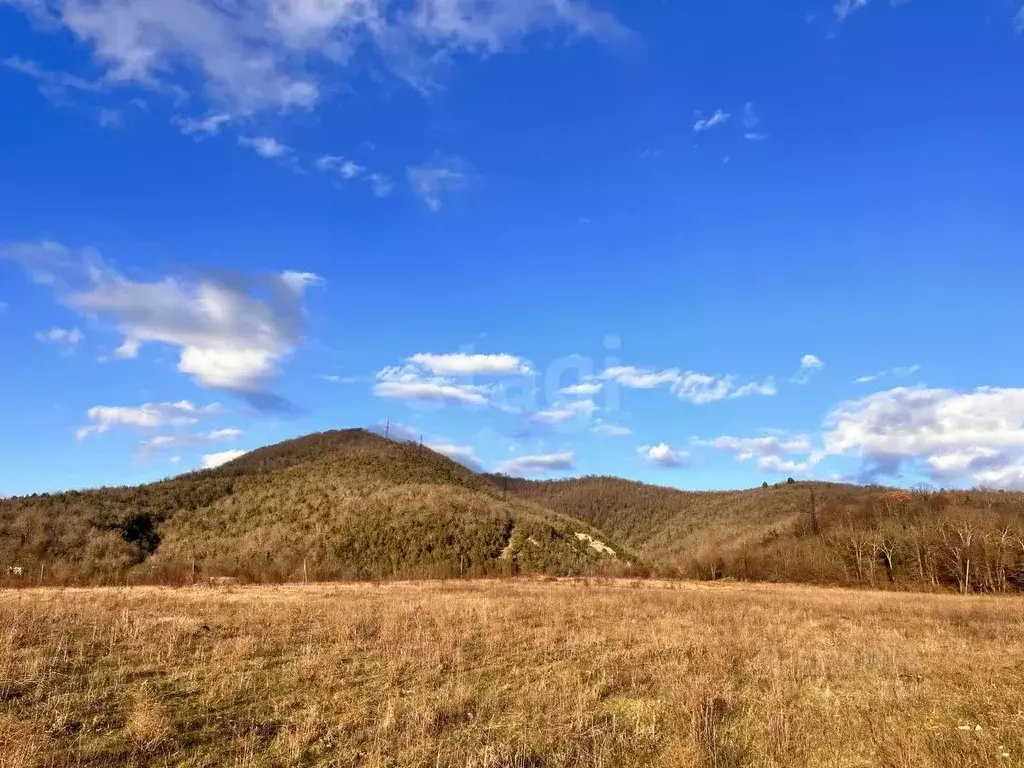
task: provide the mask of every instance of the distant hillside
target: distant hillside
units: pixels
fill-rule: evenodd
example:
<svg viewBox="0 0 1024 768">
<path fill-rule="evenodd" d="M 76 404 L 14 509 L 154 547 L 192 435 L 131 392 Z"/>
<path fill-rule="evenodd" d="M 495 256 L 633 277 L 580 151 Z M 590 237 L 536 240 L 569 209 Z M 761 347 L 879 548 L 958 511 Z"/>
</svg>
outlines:
<svg viewBox="0 0 1024 768">
<path fill-rule="evenodd" d="M 39 580 L 60 583 L 181 582 L 208 576 L 234 576 L 253 581 L 547 574 L 620 574 L 715 579 L 722 578 L 973 591 L 1024 589 L 1024 494 L 987 491 L 929 493 L 825 483 L 789 483 L 742 491 L 688 492 L 606 477 L 537 482 L 479 474 L 420 445 L 391 441 L 362 429 L 319 433 L 253 451 L 224 466 L 134 488 L 110 488 L 0 500 L 0 573 L 10 583 Z"/>
<path fill-rule="evenodd" d="M 760 541 L 766 534 L 787 530 L 808 510 L 811 488 L 815 490 L 818 502 L 861 498 L 888 490 L 848 485 L 817 483 L 780 484 L 763 489 L 739 491 L 684 491 L 611 477 L 590 476 L 560 481 L 533 481 L 509 478 L 507 488 L 515 495 L 585 521 L 661 562 L 677 563 L 704 551 L 742 546 Z M 491 481 L 499 485 L 505 480 L 491 475 Z"/>
<path fill-rule="evenodd" d="M 38 495 L 0 501 L 0 556 L 6 564 L 58 581 L 183 580 L 205 575 L 239 576 L 256 582 L 295 579 L 376 578 L 527 573 L 575 574 L 634 571 L 641 566 L 624 548 L 592 527 L 521 499 L 507 500 L 484 478 L 441 455 L 416 445 L 391 441 L 360 429 L 317 434 L 259 449 L 221 467 L 139 487 Z"/>
<path fill-rule="evenodd" d="M 589 523 L 639 553 L 659 574 L 703 578 L 733 578 L 874 586 L 949 587 L 964 591 L 993 591 L 1024 588 L 1024 493 L 977 490 L 970 491 L 910 492 L 881 487 L 823 483 L 783 483 L 746 491 L 688 492 L 606 477 L 589 477 L 558 481 L 531 481 L 490 476 L 491 482 L 522 498 Z"/>
</svg>

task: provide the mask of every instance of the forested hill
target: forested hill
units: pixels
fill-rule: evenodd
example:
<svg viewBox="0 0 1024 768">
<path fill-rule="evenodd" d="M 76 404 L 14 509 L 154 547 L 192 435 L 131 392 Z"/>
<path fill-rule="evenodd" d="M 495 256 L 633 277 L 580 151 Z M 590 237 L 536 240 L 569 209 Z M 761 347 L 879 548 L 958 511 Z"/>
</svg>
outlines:
<svg viewBox="0 0 1024 768">
<path fill-rule="evenodd" d="M 472 576 L 530 573 L 571 574 L 640 573 L 641 564 L 634 553 L 590 526 L 520 498 L 504 499 L 488 480 L 440 454 L 414 444 L 390 441 L 362 429 L 315 434 L 259 449 L 221 467 L 142 486 L 36 495 L 0 501 L 0 561 L 27 574 L 44 573 L 44 580 L 68 583 L 189 580 L 209 576 L 236 577 L 251 581 Z"/>
<path fill-rule="evenodd" d="M 935 587 L 971 591 L 1024 589 L 1024 493 L 983 490 L 960 491 L 898 490 L 884 487 L 812 482 L 787 482 L 741 491 L 690 492 L 648 485 L 612 477 L 588 477 L 555 481 L 532 481 L 492 476 L 492 482 L 508 487 L 511 494 L 592 524 L 641 554 L 659 574 L 697 578 L 724 578 L 893 587 Z"/>
<path fill-rule="evenodd" d="M 219 575 L 254 581 L 515 575 L 519 574 L 660 576 L 711 579 L 729 578 L 885 587 L 991 591 L 1024 589 L 1024 494 L 990 491 L 915 492 L 827 483 L 783 483 L 745 491 L 688 492 L 608 477 L 531 481 L 478 473 L 420 445 L 389 440 L 363 429 L 318 433 L 255 450 L 223 466 L 137 487 L 95 489 L 0 500 L 0 574 L 10 583 L 72 583 L 179 582 Z"/>
</svg>

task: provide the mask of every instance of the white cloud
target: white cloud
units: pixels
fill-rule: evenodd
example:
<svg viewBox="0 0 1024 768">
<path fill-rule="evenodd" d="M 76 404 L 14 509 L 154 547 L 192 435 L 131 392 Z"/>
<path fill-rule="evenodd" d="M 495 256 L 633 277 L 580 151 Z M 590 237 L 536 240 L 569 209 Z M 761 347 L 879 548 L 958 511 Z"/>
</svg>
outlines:
<svg viewBox="0 0 1024 768">
<path fill-rule="evenodd" d="M 9 303 L 0 301 L 0 314 L 5 313 L 9 308 Z"/>
<path fill-rule="evenodd" d="M 202 467 L 205 469 L 211 469 L 219 467 L 246 454 L 248 451 L 240 450 L 229 450 L 221 452 L 207 454 L 202 457 Z"/>
<path fill-rule="evenodd" d="M 844 21 L 847 17 L 858 10 L 865 8 L 869 0 L 838 0 L 833 7 L 834 14 L 840 21 Z"/>
<path fill-rule="evenodd" d="M 486 471 L 482 462 L 472 446 L 458 444 L 445 437 L 435 437 L 424 440 L 423 432 L 418 428 L 390 420 L 376 424 L 371 430 L 377 434 L 385 436 L 394 441 L 418 443 L 459 463 L 476 472 Z"/>
<path fill-rule="evenodd" d="M 260 156 L 267 159 L 277 159 L 291 154 L 291 148 L 281 143 L 272 137 L 247 137 L 243 136 L 238 138 L 238 143 L 242 146 L 252 149 Z"/>
<path fill-rule="evenodd" d="M 379 372 L 372 392 L 381 397 L 423 402 L 446 403 L 474 406 L 485 406 L 491 404 L 491 396 L 500 390 L 494 383 L 479 384 L 461 381 L 456 377 L 473 376 L 500 377 L 532 374 L 532 368 L 528 361 L 516 356 L 505 354 L 479 354 L 457 353 L 445 354 L 417 353 L 408 358 L 405 365 L 389 367 Z"/>
<path fill-rule="evenodd" d="M 551 472 L 568 471 L 574 469 L 575 455 L 573 451 L 559 453 L 522 456 L 501 463 L 496 469 L 498 473 L 518 476 L 531 475 L 543 475 Z"/>
<path fill-rule="evenodd" d="M 221 412 L 221 406 L 216 403 L 203 407 L 199 407 L 186 400 L 173 403 L 147 403 L 136 407 L 118 406 L 94 406 L 87 411 L 88 424 L 78 429 L 76 434 L 79 441 L 92 434 L 101 434 L 119 426 L 151 429 L 166 426 L 182 427 L 194 425 L 204 418 L 208 418 Z"/>
<path fill-rule="evenodd" d="M 323 282 L 311 273 L 288 271 L 268 276 L 204 276 L 190 282 L 171 277 L 154 282 L 137 282 L 121 276 L 90 251 L 76 253 L 56 243 L 0 245 L 0 256 L 17 259 L 37 282 L 55 285 L 64 304 L 88 316 L 112 320 L 125 339 L 117 355 L 131 358 L 144 343 L 163 343 L 180 348 L 179 371 L 192 375 L 200 385 L 254 394 L 262 392 L 278 371 L 278 366 L 300 342 L 303 322 L 303 299 L 306 287 Z"/>
<path fill-rule="evenodd" d="M 458 463 L 463 465 L 476 472 L 482 472 L 484 468 L 480 458 L 477 456 L 473 447 L 443 442 L 435 442 L 433 443 L 428 443 L 426 447 L 449 458 Z"/>
<path fill-rule="evenodd" d="M 694 404 L 701 405 L 727 399 L 733 399 L 755 395 L 772 396 L 778 392 L 774 380 L 770 377 L 763 382 L 752 382 L 737 386 L 735 375 L 712 375 L 689 371 L 681 371 L 677 368 L 655 371 L 628 366 L 618 366 L 606 369 L 601 375 L 602 379 L 614 381 L 627 388 L 636 389 L 650 389 L 667 386 L 676 397 Z"/>
<path fill-rule="evenodd" d="M 489 402 L 488 398 L 489 388 L 484 386 L 464 384 L 442 377 L 432 376 L 415 366 L 388 367 L 377 374 L 377 382 L 373 388 L 373 393 L 379 397 L 424 402 L 457 404 L 471 406 L 486 406 Z"/>
<path fill-rule="evenodd" d="M 380 197 L 386 197 L 394 190 L 394 182 L 387 176 L 380 173 L 373 173 L 368 177 L 375 196 Z"/>
<path fill-rule="evenodd" d="M 591 397 L 600 393 L 605 385 L 601 382 L 595 381 L 582 382 L 562 388 L 559 393 L 568 396 L 574 396 Z"/>
<path fill-rule="evenodd" d="M 763 141 L 769 138 L 768 134 L 756 132 L 746 132 L 744 135 L 745 139 L 749 141 L 758 142 Z"/>
<path fill-rule="evenodd" d="M 783 438 L 775 436 L 770 436 L 755 438 L 737 438 L 729 436 L 722 436 L 709 441 L 696 441 L 700 444 L 710 445 L 716 448 L 736 452 L 741 460 L 745 460 L 759 456 L 778 456 L 788 453 L 809 453 L 811 449 L 810 438 L 804 434 L 791 437 Z"/>
<path fill-rule="evenodd" d="M 33 78 L 39 81 L 40 89 L 46 97 L 55 100 L 61 99 L 68 90 L 75 90 L 94 93 L 108 90 L 110 84 L 101 80 L 92 80 L 61 72 L 55 72 L 43 69 L 36 62 L 16 57 L 9 57 L 0 62 L 5 67 L 11 70 Z"/>
<path fill-rule="evenodd" d="M 359 178 L 367 172 L 366 168 L 358 164 L 353 161 L 340 156 L 325 155 L 317 159 L 315 164 L 319 171 L 337 173 L 342 179 L 349 180 Z"/>
<path fill-rule="evenodd" d="M 638 449 L 646 463 L 663 468 L 680 468 L 685 466 L 690 455 L 685 451 L 674 449 L 665 442 L 654 446 L 644 446 Z"/>
<path fill-rule="evenodd" d="M 376 172 L 371 172 L 368 168 L 342 156 L 325 155 L 318 158 L 315 163 L 318 170 L 336 175 L 343 181 L 362 181 L 370 185 L 373 193 L 376 197 L 387 197 L 393 190 L 394 184 L 388 175 Z"/>
<path fill-rule="evenodd" d="M 433 162 L 416 166 L 410 166 L 407 170 L 408 179 L 413 191 L 432 212 L 439 212 L 442 207 L 442 196 L 463 190 L 468 185 L 468 168 L 464 162 L 455 158 L 439 158 Z"/>
<path fill-rule="evenodd" d="M 743 116 L 742 120 L 744 128 L 748 130 L 752 130 L 757 126 L 760 121 L 760 119 L 752 102 L 746 102 L 744 106 Z"/>
<path fill-rule="evenodd" d="M 475 354 L 455 353 L 445 354 L 417 353 L 408 358 L 408 362 L 420 366 L 439 376 L 478 375 L 527 375 L 533 372 L 529 362 L 520 357 L 508 354 Z"/>
<path fill-rule="evenodd" d="M 694 132 L 701 132 L 709 130 L 728 121 L 731 115 L 720 109 L 716 109 L 712 116 L 708 118 L 704 118 L 700 112 L 697 113 L 697 118 L 693 128 Z"/>
<path fill-rule="evenodd" d="M 814 373 L 823 369 L 825 365 L 821 359 L 813 354 L 806 354 L 801 358 L 799 372 L 790 378 L 790 382 L 800 385 L 805 385 L 810 381 Z"/>
<path fill-rule="evenodd" d="M 810 354 L 806 354 L 801 359 L 800 364 L 801 370 L 819 370 L 824 367 L 824 363 L 816 355 Z"/>
<path fill-rule="evenodd" d="M 669 384 L 673 384 L 679 380 L 681 375 L 679 369 L 670 369 L 660 372 L 628 366 L 618 366 L 606 369 L 602 375 L 602 378 L 614 381 L 622 386 L 633 389 L 651 389 Z"/>
<path fill-rule="evenodd" d="M 915 365 L 897 367 L 876 373 L 862 376 L 856 378 L 854 383 L 868 383 L 890 375 L 899 378 L 904 378 L 912 375 L 916 373 L 921 369 L 921 365 L 913 364 Z"/>
<path fill-rule="evenodd" d="M 769 376 L 764 382 L 753 382 L 743 385 L 737 387 L 730 392 L 729 398 L 733 399 L 750 396 L 773 396 L 777 394 L 777 387 L 773 378 Z"/>
<path fill-rule="evenodd" d="M 705 404 L 722 400 L 730 396 L 733 389 L 732 377 L 723 377 L 691 372 L 686 372 L 680 376 L 678 380 L 671 385 L 671 390 L 677 397 L 695 404 Z M 761 385 L 744 385 L 742 394 L 737 396 L 743 396 L 759 393 Z M 774 394 L 773 385 L 768 385 L 769 394 Z"/>
<path fill-rule="evenodd" d="M 124 116 L 122 112 L 115 109 L 104 108 L 99 110 L 96 115 L 97 123 L 104 128 L 120 128 L 124 126 Z"/>
<path fill-rule="evenodd" d="M 193 118 L 177 117 L 174 121 L 183 134 L 199 137 L 217 135 L 223 127 L 231 121 L 231 116 L 225 113 L 213 113 L 200 118 Z"/>
<path fill-rule="evenodd" d="M 67 329 L 55 327 L 46 332 L 37 332 L 35 335 L 37 340 L 45 343 L 68 346 L 75 346 L 85 337 L 80 330 L 76 328 Z"/>
<path fill-rule="evenodd" d="M 564 30 L 572 36 L 612 40 L 628 36 L 611 15 L 594 10 L 582 0 L 490 0 L 481 3 L 462 0 L 256 0 L 218 3 L 197 0 L 17 0 L 15 5 L 43 20 L 42 30 L 64 29 L 90 47 L 107 83 L 128 83 L 184 97 L 180 81 L 197 82 L 207 100 L 234 114 L 247 114 L 263 109 L 306 109 L 314 107 L 325 92 L 335 90 L 357 50 L 362 54 L 357 69 L 367 54 L 421 90 L 432 86 L 435 71 L 459 52 L 489 55 L 513 48 L 529 33 Z"/>
<path fill-rule="evenodd" d="M 224 428 L 197 434 L 159 435 L 140 442 L 136 451 L 140 456 L 150 456 L 165 451 L 199 445 L 237 440 L 244 435 L 242 430 L 234 428 Z"/>
<path fill-rule="evenodd" d="M 1015 33 L 1020 34 L 1024 34 L 1024 7 L 1022 7 L 1015 16 L 1013 24 Z"/>
<path fill-rule="evenodd" d="M 592 399 L 585 399 L 566 403 L 557 403 L 551 408 L 539 411 L 530 416 L 530 420 L 535 423 L 549 425 L 556 425 L 579 419 L 589 418 L 599 409 Z"/>
<path fill-rule="evenodd" d="M 802 474 L 818 463 L 822 457 L 820 452 L 813 452 L 811 440 L 807 435 L 797 435 L 783 438 L 772 436 L 752 438 L 738 438 L 730 436 L 723 436 L 710 440 L 695 440 L 694 445 L 707 446 L 735 453 L 739 462 L 754 459 L 759 470 L 769 472 L 784 474 Z M 790 455 L 807 455 L 805 460 L 798 462 L 784 457 Z"/>
<path fill-rule="evenodd" d="M 1024 466 L 1024 389 L 982 387 L 964 394 L 953 390 L 918 387 L 900 387 L 841 404 L 827 416 L 823 438 L 826 452 L 836 455 L 854 455 L 860 459 L 865 477 L 898 476 L 906 469 L 922 472 L 938 481 L 965 481 L 1011 487 L 1023 487 L 1018 469 Z"/>
<path fill-rule="evenodd" d="M 54 285 L 71 277 L 80 277 L 82 273 L 90 270 L 99 259 L 99 254 L 91 249 L 85 249 L 75 254 L 63 245 L 53 241 L 43 240 L 34 242 L 14 242 L 0 243 L 0 259 L 9 259 L 20 265 L 26 272 L 34 283 L 41 285 Z"/>
<path fill-rule="evenodd" d="M 607 436 L 613 436 L 620 437 L 632 435 L 632 430 L 628 427 L 607 422 L 597 421 L 591 428 L 591 432 Z"/>
<path fill-rule="evenodd" d="M 806 474 L 814 466 L 814 462 L 808 460 L 799 462 L 776 456 L 761 457 L 757 461 L 757 465 L 760 470 L 777 474 L 798 475 Z"/>
<path fill-rule="evenodd" d="M 169 460 L 171 464 L 176 465 L 180 464 L 181 460 L 181 456 L 174 456 L 169 459 Z"/>
</svg>

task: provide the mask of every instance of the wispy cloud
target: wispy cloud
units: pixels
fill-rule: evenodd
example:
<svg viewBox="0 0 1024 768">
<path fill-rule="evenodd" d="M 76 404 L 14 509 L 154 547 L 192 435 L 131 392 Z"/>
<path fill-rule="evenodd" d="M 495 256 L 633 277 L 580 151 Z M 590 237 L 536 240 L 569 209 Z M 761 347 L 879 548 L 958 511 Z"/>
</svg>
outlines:
<svg viewBox="0 0 1024 768">
<path fill-rule="evenodd" d="M 9 57 L 0 62 L 6 68 L 38 80 L 40 85 L 40 89 L 46 97 L 55 100 L 62 99 L 68 91 L 78 91 L 96 93 L 109 90 L 111 83 L 104 80 L 90 79 L 63 72 L 56 72 L 44 69 L 33 61 L 16 57 Z"/>
<path fill-rule="evenodd" d="M 426 447 L 449 458 L 458 463 L 476 472 L 484 472 L 484 467 L 482 462 L 472 446 L 443 442 L 428 442 Z"/>
<path fill-rule="evenodd" d="M 100 127 L 114 129 L 124 127 L 125 122 L 123 113 L 119 110 L 115 109 L 104 108 L 99 110 L 96 114 L 96 120 Z"/>
<path fill-rule="evenodd" d="M 917 364 L 906 366 L 899 366 L 872 374 L 864 375 L 856 378 L 854 383 L 868 383 L 890 376 L 898 378 L 903 378 L 908 377 L 920 371 L 921 366 Z"/>
<path fill-rule="evenodd" d="M 425 403 L 452 404 L 481 407 L 494 404 L 491 398 L 499 392 L 496 380 L 507 377 L 529 376 L 534 372 L 529 361 L 511 354 L 430 353 L 418 353 L 407 358 L 404 365 L 387 367 L 378 373 L 373 392 L 379 397 Z M 476 382 L 470 377 L 485 377 L 492 380 L 484 383 Z"/>
<path fill-rule="evenodd" d="M 383 198 L 388 196 L 394 190 L 394 183 L 389 176 L 379 173 L 371 173 L 368 178 L 375 196 Z"/>
<path fill-rule="evenodd" d="M 103 434 L 116 427 L 129 427 L 139 429 L 153 429 L 168 426 L 181 427 L 192 426 L 204 419 L 218 415 L 223 412 L 221 406 L 216 403 L 206 406 L 197 406 L 186 400 L 172 403 L 148 403 L 138 406 L 94 406 L 87 411 L 87 424 L 77 430 L 76 435 L 79 440 L 95 434 Z"/>
<path fill-rule="evenodd" d="M 514 48 L 528 35 L 540 31 L 564 31 L 569 40 L 584 37 L 612 42 L 629 38 L 628 32 L 611 15 L 595 9 L 582 0 L 490 0 L 485 3 L 444 0 L 286 0 L 216 3 L 193 0 L 162 0 L 158 2 L 126 2 L 122 0 L 22 0 L 14 4 L 41 21 L 40 29 L 68 32 L 93 52 L 95 65 L 102 69 L 104 83 L 130 83 L 137 87 L 162 91 L 180 90 L 182 81 L 197 85 L 189 95 L 202 96 L 231 114 L 244 115 L 266 109 L 312 109 L 350 69 L 356 50 L 369 54 L 386 69 L 422 91 L 434 87 L 435 73 L 458 54 L 493 55 Z M 185 68 L 189 77 L 177 77 Z"/>
<path fill-rule="evenodd" d="M 375 197 L 387 197 L 394 188 L 394 184 L 390 178 L 384 174 L 371 171 L 366 167 L 344 156 L 325 155 L 318 158 L 315 162 L 316 168 L 321 172 L 331 174 L 343 182 L 361 181 L 369 184 Z"/>
<path fill-rule="evenodd" d="M 422 367 L 435 374 L 443 376 L 488 375 L 527 375 L 532 373 L 532 365 L 521 357 L 509 354 L 483 354 L 449 353 L 445 354 L 417 353 L 408 358 L 408 362 Z"/>
<path fill-rule="evenodd" d="M 824 362 L 817 356 L 813 354 L 806 354 L 801 358 L 799 370 L 790 380 L 793 384 L 803 385 L 808 384 L 815 372 L 822 370 L 825 366 Z"/>
<path fill-rule="evenodd" d="M 728 121 L 731 115 L 725 112 L 721 109 L 716 109 L 714 113 L 706 119 L 701 112 L 697 113 L 695 122 L 693 128 L 694 132 L 703 132 L 711 129 Z"/>
<path fill-rule="evenodd" d="M 773 396 L 778 392 L 774 380 L 770 377 L 761 382 L 738 384 L 734 375 L 713 375 L 674 368 L 658 371 L 626 366 L 616 366 L 606 369 L 600 377 L 631 389 L 650 389 L 666 387 L 678 398 L 697 405 L 702 405 L 727 399 L 733 399 L 751 396 Z"/>
<path fill-rule="evenodd" d="M 770 436 L 750 438 L 738 438 L 730 436 L 723 436 L 709 440 L 694 440 L 694 445 L 714 447 L 716 449 L 735 453 L 739 461 L 755 460 L 759 470 L 778 474 L 803 474 L 807 472 L 821 460 L 821 453 L 812 453 L 812 445 L 809 437 L 805 435 L 796 435 L 787 437 Z M 799 461 L 789 458 L 793 455 L 807 455 L 804 459 Z"/>
<path fill-rule="evenodd" d="M 235 428 L 223 428 L 201 433 L 191 434 L 158 435 L 140 442 L 136 449 L 136 454 L 141 457 L 150 457 L 159 453 L 179 450 L 185 448 L 222 442 L 230 442 L 240 438 L 245 434 L 242 430 Z"/>
<path fill-rule="evenodd" d="M 869 0 L 838 0 L 833 7 L 833 11 L 836 17 L 840 21 L 844 21 L 853 13 L 867 6 Z"/>
<path fill-rule="evenodd" d="M 231 120 L 231 116 L 225 113 L 213 113 L 202 117 L 192 118 L 178 116 L 173 120 L 183 134 L 199 138 L 217 135 Z"/>
<path fill-rule="evenodd" d="M 575 455 L 573 451 L 557 453 L 521 456 L 501 463 L 497 468 L 497 473 L 519 476 L 543 475 L 555 472 L 571 471 L 574 467 Z"/>
<path fill-rule="evenodd" d="M 603 382 L 597 381 L 586 381 L 565 387 L 560 390 L 560 394 L 568 396 L 574 396 L 591 397 L 600 393 L 604 386 Z"/>
<path fill-rule="evenodd" d="M 538 424 L 549 425 L 558 425 L 581 419 L 589 419 L 599 408 L 592 399 L 584 399 L 569 402 L 557 403 L 550 408 L 536 412 L 530 416 L 530 421 Z"/>
<path fill-rule="evenodd" d="M 292 149 L 272 137 L 250 137 L 242 136 L 237 140 L 240 145 L 251 149 L 261 157 L 268 159 L 277 159 L 291 155 Z"/>
<path fill-rule="evenodd" d="M 593 433 L 606 436 L 621 437 L 629 436 L 633 434 L 633 430 L 626 426 L 600 420 L 596 420 L 591 429 Z"/>
<path fill-rule="evenodd" d="M 418 366 L 388 367 L 379 372 L 372 392 L 378 397 L 419 402 L 483 407 L 489 404 L 489 387 L 457 382 L 448 378 L 430 375 Z"/>
<path fill-rule="evenodd" d="M 35 336 L 37 340 L 45 343 L 72 347 L 77 345 L 84 337 L 81 331 L 76 328 L 68 329 L 55 327 L 45 332 L 37 332 Z"/>
<path fill-rule="evenodd" d="M 341 156 L 337 156 L 325 155 L 318 158 L 315 163 L 318 170 L 328 172 L 334 172 L 343 179 L 349 180 L 358 178 L 367 172 L 366 168 L 349 159 Z"/>
<path fill-rule="evenodd" d="M 442 197 L 465 189 L 469 181 L 469 172 L 467 164 L 458 158 L 438 158 L 429 163 L 408 167 L 407 172 L 408 180 L 413 191 L 432 212 L 439 212 L 443 204 Z"/>
<path fill-rule="evenodd" d="M 755 130 L 761 121 L 754 104 L 751 101 L 744 104 L 743 118 L 744 138 L 749 141 L 755 142 L 759 142 L 768 138 L 768 134 Z"/>
</svg>

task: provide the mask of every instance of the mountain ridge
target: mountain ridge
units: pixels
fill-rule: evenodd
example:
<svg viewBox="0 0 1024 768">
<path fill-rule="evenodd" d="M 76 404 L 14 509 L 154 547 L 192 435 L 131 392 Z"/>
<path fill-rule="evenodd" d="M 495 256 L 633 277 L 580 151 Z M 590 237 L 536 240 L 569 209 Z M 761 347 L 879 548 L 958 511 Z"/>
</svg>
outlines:
<svg viewBox="0 0 1024 768">
<path fill-rule="evenodd" d="M 687 491 L 612 477 L 531 480 L 477 472 L 419 443 L 391 440 L 367 430 L 351 429 L 315 433 L 253 450 L 224 465 L 139 486 L 63 492 L 0 500 L 0 563 L 61 583 L 181 582 L 208 575 L 233 576 L 254 582 L 305 579 L 373 579 L 531 574 L 663 576 L 693 578 L 724 578 L 914 588 L 999 591 L 1024 587 L 1024 494 L 986 491 L 907 492 L 883 487 L 797 481 L 737 491 Z"/>
</svg>

